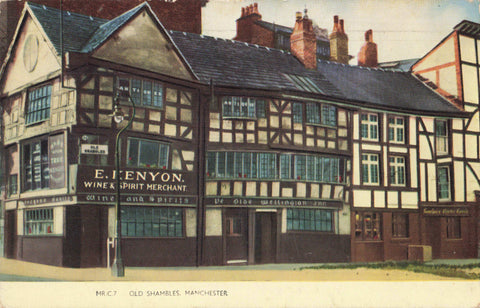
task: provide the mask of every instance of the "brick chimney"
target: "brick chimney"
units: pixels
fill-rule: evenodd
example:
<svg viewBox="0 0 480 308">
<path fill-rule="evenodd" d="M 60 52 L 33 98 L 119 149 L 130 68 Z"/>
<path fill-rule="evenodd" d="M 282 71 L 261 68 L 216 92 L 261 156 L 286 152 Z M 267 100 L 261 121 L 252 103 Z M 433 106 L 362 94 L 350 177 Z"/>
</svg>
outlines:
<svg viewBox="0 0 480 308">
<path fill-rule="evenodd" d="M 336 62 L 347 64 L 350 58 L 348 54 L 348 37 L 345 32 L 344 27 L 344 19 L 339 20 L 338 15 L 334 15 L 334 23 L 332 32 L 329 37 L 330 41 L 330 60 Z"/>
<path fill-rule="evenodd" d="M 365 42 L 361 48 L 359 53 L 358 54 L 358 64 L 359 66 L 370 67 L 375 67 L 378 65 L 377 44 L 373 42 L 373 32 L 371 29 L 365 32 Z"/>
<path fill-rule="evenodd" d="M 234 40 L 243 41 L 243 42 L 252 43 L 253 35 L 252 31 L 255 21 L 261 20 L 262 17 L 258 10 L 258 3 L 253 4 L 246 7 L 242 7 L 241 12 L 241 17 L 236 20 L 237 31 Z"/>
<path fill-rule="evenodd" d="M 303 18 L 301 12 L 296 12 L 296 20 L 294 28 L 290 38 L 291 49 L 291 53 L 299 59 L 304 65 L 308 69 L 316 69 L 317 65 L 316 51 L 317 47 L 317 43 L 315 34 L 313 28 L 312 20 L 309 19 L 307 15 L 307 11 L 306 9 Z"/>
</svg>

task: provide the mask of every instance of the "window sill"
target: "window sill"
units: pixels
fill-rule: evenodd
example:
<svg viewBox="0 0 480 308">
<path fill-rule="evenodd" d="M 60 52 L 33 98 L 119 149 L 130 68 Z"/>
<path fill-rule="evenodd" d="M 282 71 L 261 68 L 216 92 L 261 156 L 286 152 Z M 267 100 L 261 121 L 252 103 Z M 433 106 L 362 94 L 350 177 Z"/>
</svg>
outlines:
<svg viewBox="0 0 480 308">
<path fill-rule="evenodd" d="M 128 236 L 122 235 L 122 241 L 123 239 L 128 240 L 164 240 L 184 240 L 188 237 L 185 236 L 173 237 L 164 237 L 146 236 Z"/>
<path fill-rule="evenodd" d="M 328 182 L 315 181 L 305 180 L 285 179 L 265 178 L 248 178 L 238 177 L 218 178 L 208 177 L 204 180 L 209 181 L 240 181 L 238 180 L 245 181 L 253 181 L 257 182 L 268 181 L 289 182 L 296 183 L 300 182 L 307 183 L 323 184 L 330 185 L 341 185 L 345 186 L 347 185 L 346 183 Z"/>
<path fill-rule="evenodd" d="M 26 123 L 25 126 L 26 127 L 28 127 L 38 125 L 48 121 L 49 119 L 48 117 L 47 119 L 43 119 L 43 120 L 30 123 Z"/>
<path fill-rule="evenodd" d="M 325 128 L 336 129 L 334 130 L 338 129 L 338 126 L 336 125 L 334 126 L 325 124 L 313 123 L 305 122 L 306 126 L 307 125 L 318 127 L 322 127 Z"/>
<path fill-rule="evenodd" d="M 290 234 L 326 234 L 333 235 L 336 234 L 332 231 L 323 231 L 305 230 L 287 230 L 287 233 Z"/>
</svg>

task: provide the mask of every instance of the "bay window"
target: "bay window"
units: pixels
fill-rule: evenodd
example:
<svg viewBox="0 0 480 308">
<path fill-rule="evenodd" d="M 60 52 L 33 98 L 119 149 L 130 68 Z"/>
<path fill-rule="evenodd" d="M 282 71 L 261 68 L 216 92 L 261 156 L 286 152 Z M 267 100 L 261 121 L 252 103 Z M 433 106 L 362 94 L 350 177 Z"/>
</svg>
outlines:
<svg viewBox="0 0 480 308">
<path fill-rule="evenodd" d="M 163 84 L 154 81 L 138 79 L 120 78 L 119 83 L 118 90 L 122 92 L 129 92 L 134 103 L 138 106 L 142 106 L 162 108 L 163 106 L 163 97 L 164 89 Z"/>
<path fill-rule="evenodd" d="M 241 118 L 249 118 L 253 119 L 258 118 L 266 118 L 266 104 L 265 100 L 256 99 L 247 97 L 222 97 L 222 114 L 224 117 Z"/>
</svg>

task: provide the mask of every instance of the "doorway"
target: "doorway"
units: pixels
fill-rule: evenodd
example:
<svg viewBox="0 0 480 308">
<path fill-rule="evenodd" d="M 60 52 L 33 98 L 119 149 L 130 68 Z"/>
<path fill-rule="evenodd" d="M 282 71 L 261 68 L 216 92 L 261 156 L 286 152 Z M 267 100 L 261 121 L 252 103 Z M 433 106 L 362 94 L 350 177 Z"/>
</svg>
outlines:
<svg viewBox="0 0 480 308">
<path fill-rule="evenodd" d="M 224 233 L 225 235 L 225 255 L 227 264 L 242 263 L 247 263 L 248 257 L 248 211 L 245 209 L 227 209 L 225 212 L 225 219 L 224 223 L 225 229 Z"/>
<path fill-rule="evenodd" d="M 261 264 L 270 263 L 276 263 L 277 233 L 277 212 L 257 212 L 255 215 L 255 263 Z"/>
</svg>

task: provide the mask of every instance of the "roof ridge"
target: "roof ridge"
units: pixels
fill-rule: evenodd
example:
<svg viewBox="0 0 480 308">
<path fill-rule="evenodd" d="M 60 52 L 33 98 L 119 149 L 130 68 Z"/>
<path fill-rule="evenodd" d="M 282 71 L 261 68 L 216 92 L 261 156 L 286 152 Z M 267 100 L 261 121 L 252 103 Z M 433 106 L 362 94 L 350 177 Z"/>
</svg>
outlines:
<svg viewBox="0 0 480 308">
<path fill-rule="evenodd" d="M 128 21 L 141 9 L 145 7 L 150 7 L 148 3 L 145 1 L 133 8 L 112 19 L 99 26 L 95 32 L 91 36 L 81 50 L 84 52 L 91 52 L 114 32 Z M 106 27 L 112 26 L 113 26 L 110 30 Z M 126 17 L 127 16 L 126 20 L 121 20 Z M 117 25 L 114 24 L 119 22 L 119 24 Z M 95 42 L 96 38 L 99 41 Z"/>
<path fill-rule="evenodd" d="M 353 69 L 365 70 L 374 71 L 384 72 L 403 73 L 409 73 L 398 69 L 394 69 L 378 67 L 366 67 L 355 65 L 346 64 L 333 61 L 325 60 L 321 59 L 317 59 L 318 62 L 323 62 L 327 64 L 338 65 L 338 66 L 349 67 Z"/>
<path fill-rule="evenodd" d="M 92 19 L 92 18 L 97 20 L 100 21 L 109 21 L 109 20 L 104 18 L 96 17 L 75 12 L 67 10 L 63 10 L 64 14 L 68 14 L 77 16 L 78 17 L 83 17 Z M 28 6 L 33 7 L 39 9 L 46 9 L 48 8 L 50 10 L 60 12 L 61 10 L 57 8 L 33 2 L 27 1 L 26 3 Z"/>
</svg>

